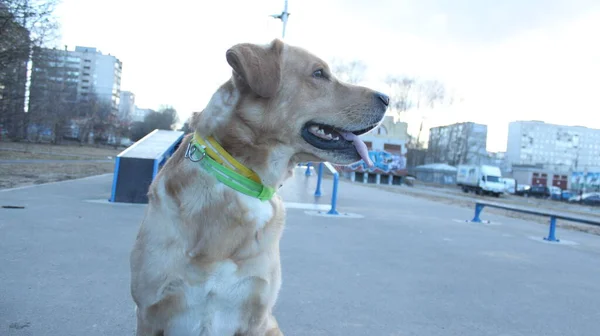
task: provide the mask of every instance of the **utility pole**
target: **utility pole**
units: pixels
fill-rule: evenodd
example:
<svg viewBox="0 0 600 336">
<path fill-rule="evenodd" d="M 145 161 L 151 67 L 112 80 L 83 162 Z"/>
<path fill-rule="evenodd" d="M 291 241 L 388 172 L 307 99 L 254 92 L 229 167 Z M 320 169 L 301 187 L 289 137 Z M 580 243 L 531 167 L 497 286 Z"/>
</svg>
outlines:
<svg viewBox="0 0 600 336">
<path fill-rule="evenodd" d="M 288 19 L 288 18 L 290 14 L 288 11 L 288 0 L 284 0 L 284 9 L 282 13 L 273 15 L 270 16 L 276 19 L 280 19 L 282 22 L 283 27 L 282 32 L 282 39 L 285 38 L 286 27 Z"/>
</svg>

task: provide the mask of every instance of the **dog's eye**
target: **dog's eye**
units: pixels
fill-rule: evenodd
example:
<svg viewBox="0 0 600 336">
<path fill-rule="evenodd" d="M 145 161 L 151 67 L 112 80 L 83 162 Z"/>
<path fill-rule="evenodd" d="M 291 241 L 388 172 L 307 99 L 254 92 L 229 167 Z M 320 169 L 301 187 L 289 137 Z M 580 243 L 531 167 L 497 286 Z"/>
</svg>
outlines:
<svg viewBox="0 0 600 336">
<path fill-rule="evenodd" d="M 313 72 L 313 77 L 318 78 L 326 79 L 327 78 L 325 73 L 323 69 L 319 69 Z"/>
</svg>

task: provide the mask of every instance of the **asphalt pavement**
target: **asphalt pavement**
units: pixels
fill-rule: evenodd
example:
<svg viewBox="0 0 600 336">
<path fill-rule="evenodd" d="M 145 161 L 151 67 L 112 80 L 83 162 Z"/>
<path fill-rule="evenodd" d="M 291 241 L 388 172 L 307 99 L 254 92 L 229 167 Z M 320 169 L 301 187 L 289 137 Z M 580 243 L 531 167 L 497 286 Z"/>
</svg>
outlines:
<svg viewBox="0 0 600 336">
<path fill-rule="evenodd" d="M 600 237 L 575 231 L 557 230 L 561 243 L 548 243 L 541 238 L 548 234 L 545 226 L 512 218 L 483 214 L 490 224 L 476 224 L 465 222 L 473 216 L 473 210 L 344 182 L 340 183 L 339 217 L 325 216 L 313 209 L 316 202 L 323 210 L 329 207 L 332 180 L 323 181 L 323 196 L 317 199 L 313 195 L 316 176 L 308 178 L 299 173 L 280 191 L 288 205 L 288 221 L 281 244 L 283 285 L 275 312 L 285 335 L 410 335 L 597 336 L 600 310 Z M 132 335 L 135 324 L 133 306 L 129 293 L 129 255 L 145 205 L 111 204 L 106 201 L 110 195 L 112 174 L 0 192 L 0 205 L 24 206 L 24 209 L 0 209 L 0 335 Z"/>
</svg>

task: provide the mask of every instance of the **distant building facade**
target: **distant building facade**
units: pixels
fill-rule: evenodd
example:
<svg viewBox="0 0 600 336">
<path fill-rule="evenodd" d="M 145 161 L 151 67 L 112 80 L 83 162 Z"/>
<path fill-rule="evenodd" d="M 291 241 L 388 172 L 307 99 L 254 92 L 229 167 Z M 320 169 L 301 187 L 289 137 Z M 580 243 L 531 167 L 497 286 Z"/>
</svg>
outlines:
<svg viewBox="0 0 600 336">
<path fill-rule="evenodd" d="M 122 64 L 117 58 L 111 55 L 105 55 L 93 48 L 77 46 L 74 50 L 68 50 L 66 45 L 64 49 L 36 48 L 32 52 L 29 103 L 29 115 L 28 136 L 34 140 L 45 140 L 48 136 L 51 141 L 59 141 L 63 138 L 77 139 L 88 142 L 107 141 L 114 138 L 119 124 L 117 117 L 119 107 Z"/>
<path fill-rule="evenodd" d="M 503 173 L 510 172 L 511 168 L 506 156 L 506 152 L 488 152 L 488 156 L 486 160 L 481 164 L 485 164 L 495 166 L 500 168 Z"/>
<path fill-rule="evenodd" d="M 403 122 L 396 121 L 393 116 L 385 116 L 380 126 L 375 130 L 360 137 L 362 138 L 369 150 L 380 151 L 385 151 L 401 155 L 405 155 L 407 152 L 406 144 L 408 139 L 407 124 Z"/>
<path fill-rule="evenodd" d="M 445 163 L 454 166 L 461 164 L 484 164 L 488 162 L 487 143 L 487 125 L 470 122 L 464 122 L 444 126 L 434 127 L 430 129 L 426 161 L 429 163 Z"/>
<path fill-rule="evenodd" d="M 121 91 L 120 95 L 119 110 L 119 119 L 124 120 L 131 120 L 135 112 L 136 107 L 135 104 L 135 96 L 132 92 L 128 91 Z"/>
<path fill-rule="evenodd" d="M 600 130 L 577 126 L 569 126 L 550 124 L 539 121 L 516 121 L 510 123 L 507 144 L 507 159 L 513 165 L 543 165 L 545 169 L 565 173 L 572 171 L 600 171 Z"/>
<path fill-rule="evenodd" d="M 570 126 L 550 124 L 539 121 L 516 121 L 510 123 L 507 144 L 507 160 L 516 179 L 525 184 L 538 184 L 557 187 L 564 189 L 591 191 L 600 190 L 600 130 L 579 126 Z"/>
<path fill-rule="evenodd" d="M 56 86 L 51 92 L 57 90 L 71 90 L 73 85 L 75 91 L 75 100 L 80 101 L 95 99 L 104 104 L 109 104 L 112 111 L 115 115 L 119 109 L 122 62 L 114 56 L 103 54 L 95 48 L 76 46 L 75 51 L 41 48 L 36 51 L 33 58 L 31 90 L 32 97 L 47 89 L 48 84 Z"/>
<path fill-rule="evenodd" d="M 110 101 L 112 107 L 115 112 L 119 109 L 122 66 L 121 60 L 111 55 L 105 55 L 98 51 L 94 48 L 77 46 L 74 52 L 81 58 L 82 68 L 81 78 L 82 82 L 80 86 L 82 90 L 87 89 L 94 92 L 102 101 Z"/>
<path fill-rule="evenodd" d="M 407 164 L 406 157 L 407 149 L 406 145 L 408 138 L 407 127 L 406 123 L 397 121 L 394 116 L 385 116 L 380 126 L 375 130 L 361 137 L 368 149 L 370 159 L 374 162 L 374 167 L 369 167 L 362 160 L 351 165 L 337 167 L 346 177 L 353 181 L 358 181 L 366 183 L 389 184 L 398 184 L 401 180 L 401 176 L 407 175 Z"/>
<path fill-rule="evenodd" d="M 131 117 L 131 121 L 134 122 L 143 122 L 146 116 L 151 113 L 156 111 L 150 109 L 144 108 L 140 108 L 136 106 L 135 105 L 134 111 Z"/>
</svg>

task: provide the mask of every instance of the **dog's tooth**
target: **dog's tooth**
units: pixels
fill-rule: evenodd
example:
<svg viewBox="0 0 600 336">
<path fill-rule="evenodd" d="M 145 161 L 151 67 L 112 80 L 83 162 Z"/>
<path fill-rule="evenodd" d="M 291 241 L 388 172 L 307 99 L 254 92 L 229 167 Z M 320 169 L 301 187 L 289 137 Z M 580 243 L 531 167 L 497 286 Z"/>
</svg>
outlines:
<svg viewBox="0 0 600 336">
<path fill-rule="evenodd" d="M 333 140 L 338 141 L 340 139 L 339 136 L 335 136 L 337 137 L 333 138 Z"/>
</svg>

